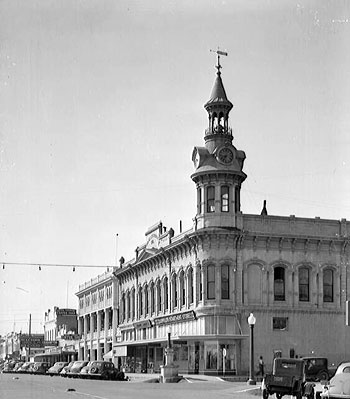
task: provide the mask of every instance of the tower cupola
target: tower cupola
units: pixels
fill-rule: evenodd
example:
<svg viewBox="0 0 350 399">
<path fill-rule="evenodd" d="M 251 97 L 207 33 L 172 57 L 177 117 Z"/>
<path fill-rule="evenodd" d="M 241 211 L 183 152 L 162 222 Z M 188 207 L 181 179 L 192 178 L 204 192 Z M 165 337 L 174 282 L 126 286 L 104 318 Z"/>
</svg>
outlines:
<svg viewBox="0 0 350 399">
<path fill-rule="evenodd" d="M 232 129 L 229 125 L 229 114 L 233 106 L 227 97 L 221 76 L 220 55 L 228 54 L 217 50 L 218 59 L 216 67 L 217 71 L 215 80 L 209 100 L 205 103 L 204 108 L 208 113 L 209 125 L 205 130 L 204 141 L 205 147 L 195 147 L 192 154 L 192 159 L 196 171 L 190 176 L 197 186 L 197 213 L 195 219 L 195 228 L 218 227 L 238 228 L 237 215 L 241 214 L 240 207 L 240 194 L 241 184 L 247 176 L 243 171 L 245 156 L 244 152 L 236 149 L 233 143 Z"/>
</svg>

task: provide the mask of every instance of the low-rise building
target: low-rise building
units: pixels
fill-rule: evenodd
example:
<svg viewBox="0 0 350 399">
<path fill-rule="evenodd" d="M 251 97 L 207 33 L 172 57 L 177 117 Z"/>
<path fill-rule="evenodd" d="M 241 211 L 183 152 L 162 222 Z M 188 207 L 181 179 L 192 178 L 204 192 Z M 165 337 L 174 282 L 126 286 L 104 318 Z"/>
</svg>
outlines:
<svg viewBox="0 0 350 399">
<path fill-rule="evenodd" d="M 90 280 L 79 286 L 79 290 L 76 294 L 78 297 L 79 306 L 78 313 L 78 333 L 81 338 L 79 344 L 79 359 L 90 360 L 100 360 L 114 357 L 112 351 L 115 339 L 116 323 L 116 310 L 115 301 L 117 298 L 115 294 L 115 283 L 112 270 L 104 273 Z"/>
</svg>

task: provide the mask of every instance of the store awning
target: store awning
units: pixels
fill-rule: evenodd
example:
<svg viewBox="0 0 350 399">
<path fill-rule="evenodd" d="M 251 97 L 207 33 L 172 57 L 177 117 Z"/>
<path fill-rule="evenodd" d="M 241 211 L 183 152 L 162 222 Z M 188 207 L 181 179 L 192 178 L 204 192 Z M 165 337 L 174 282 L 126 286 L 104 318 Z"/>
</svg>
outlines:
<svg viewBox="0 0 350 399">
<path fill-rule="evenodd" d="M 127 346 L 125 345 L 123 346 L 118 346 L 114 347 L 114 356 L 127 356 Z"/>
<path fill-rule="evenodd" d="M 106 360 L 112 359 L 113 357 L 113 350 L 110 351 L 103 355 L 103 359 Z"/>
</svg>

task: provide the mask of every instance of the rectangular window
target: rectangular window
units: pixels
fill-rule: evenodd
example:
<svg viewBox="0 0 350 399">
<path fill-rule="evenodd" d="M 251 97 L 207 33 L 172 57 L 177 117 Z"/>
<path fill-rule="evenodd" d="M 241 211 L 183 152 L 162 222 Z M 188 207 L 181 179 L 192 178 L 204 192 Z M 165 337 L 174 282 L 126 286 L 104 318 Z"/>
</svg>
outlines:
<svg viewBox="0 0 350 399">
<path fill-rule="evenodd" d="M 235 211 L 236 213 L 240 211 L 240 195 L 239 188 L 237 187 L 235 187 Z"/>
<path fill-rule="evenodd" d="M 288 324 L 288 318 L 286 317 L 273 317 L 273 330 L 275 330 L 282 331 L 287 330 Z"/>
<path fill-rule="evenodd" d="M 223 265 L 221 268 L 221 298 L 224 299 L 229 299 L 229 266 L 227 265 Z"/>
<path fill-rule="evenodd" d="M 215 299 L 215 267 L 214 265 L 210 265 L 207 269 L 207 299 Z"/>
<path fill-rule="evenodd" d="M 329 269 L 325 269 L 323 273 L 323 302 L 333 302 L 334 300 L 333 287 L 333 271 Z"/>
<path fill-rule="evenodd" d="M 200 186 L 197 190 L 197 199 L 198 201 L 197 208 L 198 206 L 197 213 L 200 214 L 202 213 L 202 190 Z"/>
<path fill-rule="evenodd" d="M 207 211 L 208 213 L 212 213 L 215 212 L 215 187 L 211 186 L 207 187 Z"/>
<path fill-rule="evenodd" d="M 227 186 L 222 186 L 221 189 L 221 212 L 229 212 L 229 187 Z"/>
<path fill-rule="evenodd" d="M 303 301 L 308 302 L 309 300 L 309 270 L 306 268 L 300 268 L 299 271 L 299 301 Z"/>
</svg>

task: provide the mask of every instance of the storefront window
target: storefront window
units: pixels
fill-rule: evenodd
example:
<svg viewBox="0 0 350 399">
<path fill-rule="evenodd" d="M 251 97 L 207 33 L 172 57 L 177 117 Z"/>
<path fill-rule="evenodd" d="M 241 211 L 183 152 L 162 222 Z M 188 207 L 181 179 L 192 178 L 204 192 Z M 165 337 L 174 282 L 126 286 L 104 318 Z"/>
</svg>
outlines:
<svg viewBox="0 0 350 399">
<path fill-rule="evenodd" d="M 217 369 L 217 347 L 216 343 L 214 344 L 207 344 L 206 347 L 206 369 Z"/>
</svg>

